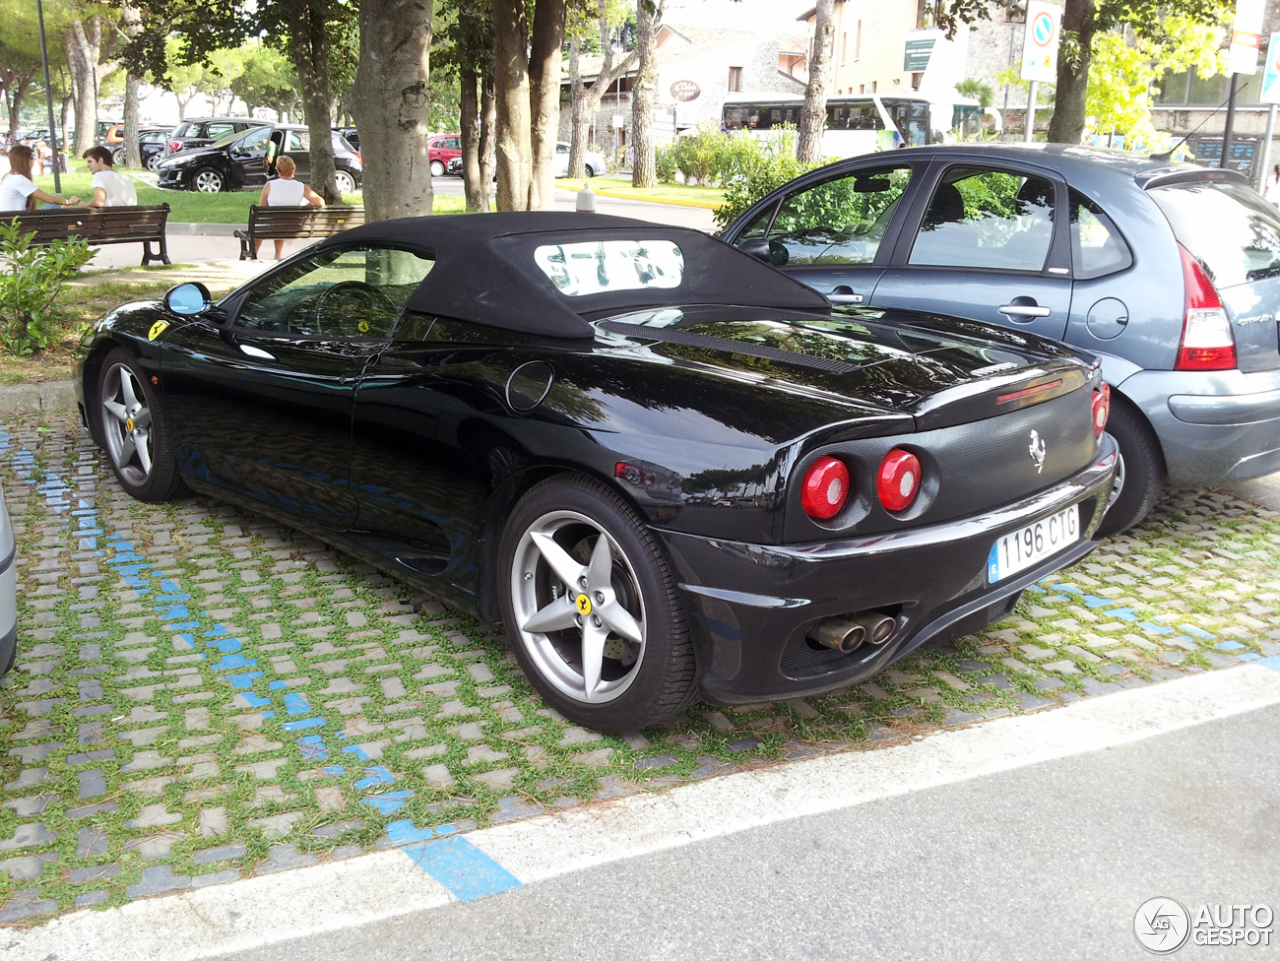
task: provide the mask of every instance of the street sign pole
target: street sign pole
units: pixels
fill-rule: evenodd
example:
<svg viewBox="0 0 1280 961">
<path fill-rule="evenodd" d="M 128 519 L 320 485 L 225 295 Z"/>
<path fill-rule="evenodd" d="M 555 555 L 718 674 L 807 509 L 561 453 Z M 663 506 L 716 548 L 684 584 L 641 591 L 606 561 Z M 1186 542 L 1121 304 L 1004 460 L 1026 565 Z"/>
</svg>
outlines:
<svg viewBox="0 0 1280 961">
<path fill-rule="evenodd" d="M 1225 127 L 1223 138 L 1222 153 L 1220 164 L 1220 169 L 1227 169 L 1232 143 L 1238 80 L 1238 74 L 1232 73 L 1230 79 Z"/>
<path fill-rule="evenodd" d="M 44 82 L 45 86 L 50 134 L 50 145 L 53 152 L 53 169 L 55 192 L 61 194 L 60 177 L 60 153 L 53 104 L 49 68 L 49 63 L 43 13 L 42 0 L 37 0 L 38 21 L 42 54 Z"/>
<path fill-rule="evenodd" d="M 1043 0 L 1029 0 L 1026 9 L 1026 20 L 1020 77 L 1029 82 L 1028 99 L 1023 139 L 1029 143 L 1033 140 L 1038 98 L 1038 86 L 1040 82 L 1055 82 L 1057 73 L 1057 61 L 1060 30 L 1061 8 Z"/>
</svg>

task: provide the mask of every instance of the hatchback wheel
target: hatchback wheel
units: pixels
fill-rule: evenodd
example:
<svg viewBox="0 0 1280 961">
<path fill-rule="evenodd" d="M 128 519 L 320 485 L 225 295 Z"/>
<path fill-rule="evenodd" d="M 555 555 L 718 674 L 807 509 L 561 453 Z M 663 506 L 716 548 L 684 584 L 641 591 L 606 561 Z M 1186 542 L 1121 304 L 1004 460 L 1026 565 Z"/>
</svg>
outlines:
<svg viewBox="0 0 1280 961">
<path fill-rule="evenodd" d="M 164 156 L 160 153 L 154 153 L 146 160 L 145 165 L 148 170 L 155 171 L 157 170 L 159 163 Z"/>
<path fill-rule="evenodd" d="M 1164 474 L 1162 457 L 1158 441 L 1140 412 L 1113 391 L 1111 410 L 1106 430 L 1118 443 L 1119 453 L 1116 478 L 1105 515 L 1098 529 L 1097 537 L 1103 537 L 1121 533 L 1140 523 L 1152 509 L 1159 494 Z"/>
<path fill-rule="evenodd" d="M 182 489 L 168 424 L 150 384 L 134 358 L 125 349 L 115 349 L 105 360 L 99 382 L 99 425 L 102 439 L 112 463 L 113 470 L 122 486 L 132 496 L 143 501 L 166 501 L 177 495 Z"/>
<path fill-rule="evenodd" d="M 191 180 L 192 189 L 198 192 L 209 193 L 223 192 L 225 185 L 225 180 L 222 174 L 213 168 L 205 167 L 196 171 Z"/>
<path fill-rule="evenodd" d="M 522 669 L 545 700 L 566 717 L 585 726 L 607 732 L 632 732 L 680 712 L 695 696 L 696 667 L 691 639 L 670 571 L 658 547 L 635 512 L 620 497 L 597 482 L 582 477 L 560 477 L 538 484 L 518 503 L 507 523 L 500 551 L 500 586 L 504 617 Z"/>
<path fill-rule="evenodd" d="M 338 190 L 340 194 L 345 195 L 354 193 L 357 188 L 355 179 L 349 172 L 340 169 L 335 172 L 335 179 Z"/>
<path fill-rule="evenodd" d="M 118 149 L 112 152 L 113 165 L 117 167 L 122 167 L 126 166 L 127 155 L 124 149 Z"/>
<path fill-rule="evenodd" d="M 435 177 L 443 176 L 445 173 L 445 165 L 440 161 L 436 160 L 430 162 L 430 171 L 432 176 Z"/>
</svg>

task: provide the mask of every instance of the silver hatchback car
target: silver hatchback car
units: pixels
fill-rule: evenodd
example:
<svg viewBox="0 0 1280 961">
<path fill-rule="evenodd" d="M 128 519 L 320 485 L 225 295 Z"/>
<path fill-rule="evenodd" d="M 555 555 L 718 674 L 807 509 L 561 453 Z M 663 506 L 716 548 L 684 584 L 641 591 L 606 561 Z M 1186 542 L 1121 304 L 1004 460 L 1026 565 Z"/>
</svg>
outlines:
<svg viewBox="0 0 1280 961">
<path fill-rule="evenodd" d="M 850 308 L 907 308 L 991 322 L 1061 340 L 1099 356 L 1113 397 L 1107 430 L 1119 441 L 1123 469 L 1101 533 L 1117 533 L 1139 522 L 1152 507 L 1163 481 L 1189 487 L 1257 477 L 1280 469 L 1280 213 L 1260 197 L 1239 174 L 1124 153 L 1061 145 L 983 145 L 913 148 L 852 158 L 809 172 L 759 201 L 724 231 L 723 237 Z"/>
</svg>

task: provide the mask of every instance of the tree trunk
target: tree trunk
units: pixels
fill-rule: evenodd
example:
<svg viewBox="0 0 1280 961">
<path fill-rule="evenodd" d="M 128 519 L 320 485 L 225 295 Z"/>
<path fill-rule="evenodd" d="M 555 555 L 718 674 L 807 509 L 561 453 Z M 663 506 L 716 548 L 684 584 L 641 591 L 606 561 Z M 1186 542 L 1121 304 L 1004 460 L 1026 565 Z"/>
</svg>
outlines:
<svg viewBox="0 0 1280 961">
<path fill-rule="evenodd" d="M 567 0 L 537 0 L 530 58 L 531 155 L 532 165 L 528 210 L 550 209 L 554 207 L 555 152 L 559 127 L 562 50 Z"/>
<path fill-rule="evenodd" d="M 481 210 L 487 212 L 490 208 L 490 201 L 496 166 L 496 85 L 491 72 L 487 72 L 481 76 L 481 122 L 479 148 L 480 164 L 479 169 L 482 188 L 481 199 Z"/>
<path fill-rule="evenodd" d="M 323 12 L 316 4 L 308 4 L 290 28 L 290 48 L 301 91 L 304 115 L 310 134 L 310 187 L 322 196 L 327 204 L 339 204 L 342 199 L 335 180 L 335 165 L 331 127 L 329 83 L 329 43 Z"/>
<path fill-rule="evenodd" d="M 141 80 L 130 71 L 126 76 L 125 97 L 123 115 L 125 129 L 126 165 L 134 170 L 142 168 L 139 140 L 139 100 Z M 130 42 L 142 32 L 141 12 L 139 8 L 126 3 L 121 6 L 121 17 L 123 29 Z"/>
<path fill-rule="evenodd" d="M 462 165 L 466 211 L 479 212 L 485 209 L 486 184 L 481 180 L 480 133 L 479 102 L 476 75 L 473 67 L 459 67 Z"/>
<path fill-rule="evenodd" d="M 657 187 L 656 154 L 652 130 L 654 97 L 656 86 L 656 33 L 662 12 L 661 0 L 640 0 L 637 6 L 637 47 L 639 62 L 632 92 L 632 126 L 630 137 L 633 162 L 633 186 L 639 188 Z M 654 2 L 657 8 L 650 14 L 648 2 Z"/>
<path fill-rule="evenodd" d="M 497 208 L 501 211 L 528 210 L 531 171 L 530 114 L 527 29 L 524 0 L 493 0 L 494 68 L 496 109 Z"/>
<path fill-rule="evenodd" d="M 351 96 L 351 110 L 360 134 L 364 163 L 363 184 L 366 221 L 432 214 L 433 203 L 428 152 L 429 124 L 427 89 L 432 28 L 433 0 L 360 0 L 360 60 Z"/>
<path fill-rule="evenodd" d="M 71 117 L 71 113 L 73 106 L 73 98 L 70 96 L 64 96 L 61 101 L 60 108 L 60 118 L 59 120 L 64 139 L 69 128 Z M 64 143 L 61 148 L 70 155 L 70 151 Z"/>
<path fill-rule="evenodd" d="M 822 141 L 826 126 L 827 77 L 834 37 L 834 0 L 819 0 L 816 9 L 816 24 L 804 105 L 802 109 L 797 146 L 797 158 L 800 162 L 810 164 L 818 162 L 821 158 Z"/>
<path fill-rule="evenodd" d="M 95 144 L 97 133 L 96 67 L 99 54 L 99 47 L 92 29 L 86 30 L 83 21 L 75 20 L 69 29 L 67 38 L 69 66 L 74 80 L 75 137 L 72 154 L 78 157 Z"/>
<path fill-rule="evenodd" d="M 574 78 L 571 90 L 571 139 L 569 169 L 569 177 L 582 178 L 586 173 L 585 157 L 588 147 L 592 116 L 598 109 L 603 97 L 618 79 L 629 69 L 637 54 L 633 50 L 617 64 L 613 64 L 614 53 L 609 25 L 606 14 L 606 0 L 597 0 L 598 22 L 603 59 L 599 73 L 590 89 L 585 87 L 585 80 L 571 67 Z"/>
<path fill-rule="evenodd" d="M 1092 40 L 1095 30 L 1095 0 L 1065 0 L 1061 26 L 1063 42 L 1058 62 L 1053 114 L 1048 131 L 1048 142 L 1079 144 L 1085 128 L 1086 112 L 1086 99 Z M 1036 104 L 1028 103 L 1030 122 L 1034 122 Z M 1074 50 L 1068 50 L 1068 41 L 1074 37 Z"/>
</svg>

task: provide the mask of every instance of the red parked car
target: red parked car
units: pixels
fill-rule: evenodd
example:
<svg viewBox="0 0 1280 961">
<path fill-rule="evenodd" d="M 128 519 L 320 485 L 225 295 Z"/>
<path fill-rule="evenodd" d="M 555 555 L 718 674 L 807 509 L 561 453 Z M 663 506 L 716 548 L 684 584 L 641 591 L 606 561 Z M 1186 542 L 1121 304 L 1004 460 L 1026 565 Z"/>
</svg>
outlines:
<svg viewBox="0 0 1280 961">
<path fill-rule="evenodd" d="M 461 149 L 460 134 L 437 135 L 429 140 L 429 156 L 431 175 L 436 177 L 445 175 L 450 160 L 461 155 Z"/>
</svg>

